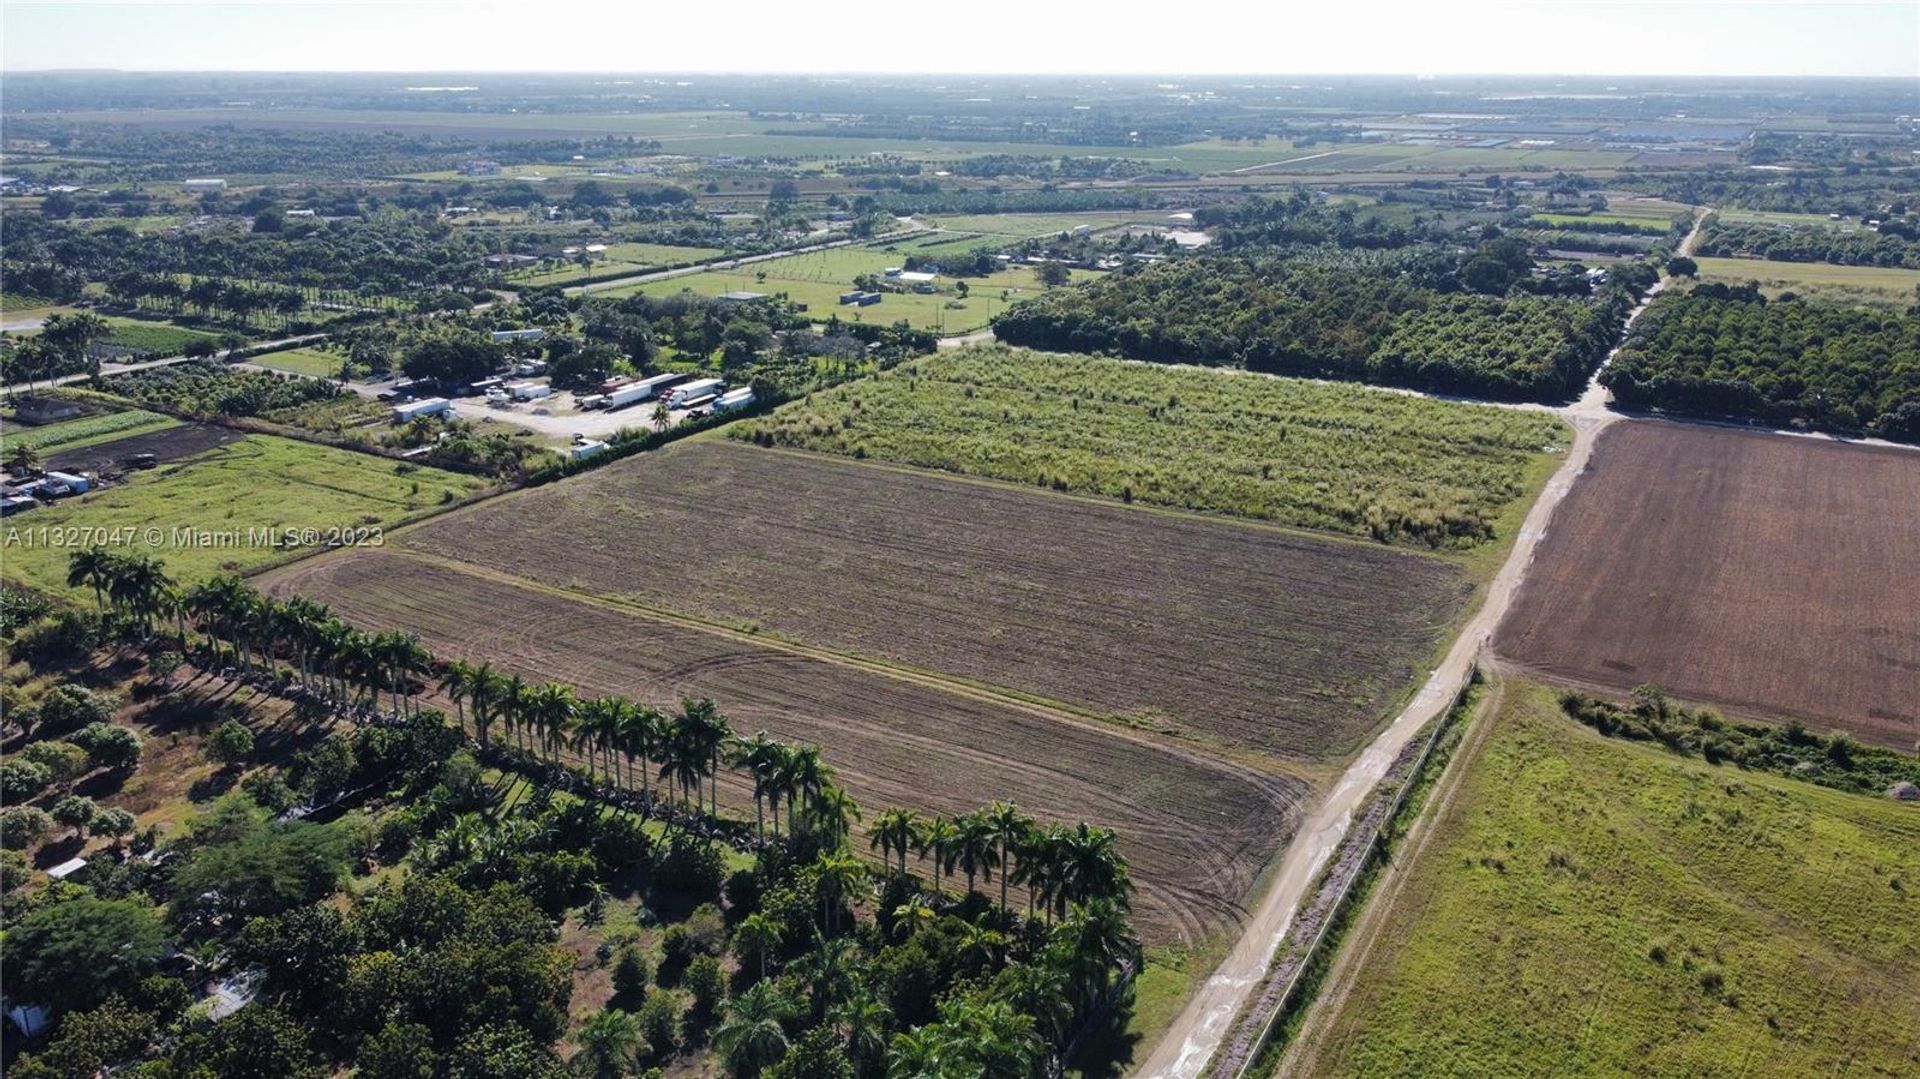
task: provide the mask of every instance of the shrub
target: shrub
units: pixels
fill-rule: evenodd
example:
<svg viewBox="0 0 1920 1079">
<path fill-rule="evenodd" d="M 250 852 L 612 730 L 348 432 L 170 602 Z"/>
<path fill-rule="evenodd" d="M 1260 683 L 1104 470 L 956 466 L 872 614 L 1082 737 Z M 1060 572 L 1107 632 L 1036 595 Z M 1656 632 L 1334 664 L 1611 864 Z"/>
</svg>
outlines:
<svg viewBox="0 0 1920 1079">
<path fill-rule="evenodd" d="M 79 746 L 69 742 L 59 741 L 40 741 L 31 744 L 21 751 L 18 758 L 45 768 L 49 774 L 49 783 L 62 787 L 69 785 L 87 770 L 89 759 L 87 752 Z"/>
<path fill-rule="evenodd" d="M 711 955 L 701 955 L 689 965 L 683 980 L 692 997 L 689 1019 L 703 1023 L 716 1012 L 725 990 L 725 976 L 718 959 Z"/>
</svg>

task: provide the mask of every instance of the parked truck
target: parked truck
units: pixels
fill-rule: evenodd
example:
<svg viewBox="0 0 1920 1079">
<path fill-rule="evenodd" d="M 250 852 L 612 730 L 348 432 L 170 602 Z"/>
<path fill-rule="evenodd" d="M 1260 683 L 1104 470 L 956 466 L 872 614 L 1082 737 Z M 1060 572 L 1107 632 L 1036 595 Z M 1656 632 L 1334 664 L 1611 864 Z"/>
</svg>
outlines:
<svg viewBox="0 0 1920 1079">
<path fill-rule="evenodd" d="M 402 424 L 423 416 L 442 415 L 449 411 L 452 402 L 440 396 L 395 405 L 392 410 L 393 423 Z"/>
<path fill-rule="evenodd" d="M 748 407 L 755 401 L 755 394 L 751 387 L 743 387 L 728 392 L 718 397 L 711 405 L 711 411 L 715 413 Z"/>
<path fill-rule="evenodd" d="M 668 400 L 669 408 L 680 408 L 687 407 L 688 403 L 703 397 L 716 396 L 725 390 L 725 381 L 715 378 L 706 378 L 689 382 L 676 388 Z"/>
<path fill-rule="evenodd" d="M 522 382 L 506 386 L 507 394 L 512 400 L 521 401 L 528 401 L 537 400 L 551 395 L 552 389 L 548 384 L 537 382 Z"/>
<path fill-rule="evenodd" d="M 683 373 L 670 373 L 650 377 L 624 386 L 607 396 L 606 408 L 613 409 L 654 398 L 676 383 L 683 381 L 690 376 Z"/>
</svg>

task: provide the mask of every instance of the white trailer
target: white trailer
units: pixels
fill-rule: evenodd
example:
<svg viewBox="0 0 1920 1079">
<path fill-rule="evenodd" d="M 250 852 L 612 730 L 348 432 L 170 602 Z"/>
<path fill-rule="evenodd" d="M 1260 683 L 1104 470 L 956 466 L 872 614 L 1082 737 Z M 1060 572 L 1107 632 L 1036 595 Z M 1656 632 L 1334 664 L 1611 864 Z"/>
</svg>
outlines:
<svg viewBox="0 0 1920 1079">
<path fill-rule="evenodd" d="M 538 382 L 522 382 L 506 386 L 507 394 L 512 400 L 521 401 L 529 401 L 541 399 L 551 395 L 552 390 L 549 384 Z"/>
<path fill-rule="evenodd" d="M 725 390 L 725 381 L 715 378 L 707 378 L 693 381 L 676 388 L 668 400 L 669 408 L 685 408 L 687 403 L 702 397 L 716 396 Z"/>
<path fill-rule="evenodd" d="M 751 387 L 742 387 L 719 396 L 712 404 L 711 411 L 719 412 L 748 407 L 755 401 L 755 394 Z"/>
<path fill-rule="evenodd" d="M 422 416 L 443 415 L 450 410 L 451 402 L 443 397 L 433 397 L 394 406 L 392 410 L 394 423 L 405 423 Z"/>
</svg>

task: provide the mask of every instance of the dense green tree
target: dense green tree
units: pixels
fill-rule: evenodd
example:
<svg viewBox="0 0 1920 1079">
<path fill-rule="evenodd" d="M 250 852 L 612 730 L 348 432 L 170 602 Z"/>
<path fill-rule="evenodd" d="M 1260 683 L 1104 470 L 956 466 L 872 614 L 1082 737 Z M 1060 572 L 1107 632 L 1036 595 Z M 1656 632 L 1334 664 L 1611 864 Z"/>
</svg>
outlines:
<svg viewBox="0 0 1920 1079">
<path fill-rule="evenodd" d="M 148 906 L 136 900 L 106 900 L 82 896 L 47 905 L 29 914 L 6 933 L 5 993 L 14 1000 L 41 1003 L 60 1011 L 77 1011 L 92 1007 L 145 975 L 164 948 L 166 935 Z"/>
<path fill-rule="evenodd" d="M 308 1031 L 289 1016 L 269 1004 L 255 1003 L 206 1029 L 187 1034 L 172 1055 L 173 1071 L 183 1079 L 322 1079 L 330 1071 L 315 1050 Z"/>
</svg>

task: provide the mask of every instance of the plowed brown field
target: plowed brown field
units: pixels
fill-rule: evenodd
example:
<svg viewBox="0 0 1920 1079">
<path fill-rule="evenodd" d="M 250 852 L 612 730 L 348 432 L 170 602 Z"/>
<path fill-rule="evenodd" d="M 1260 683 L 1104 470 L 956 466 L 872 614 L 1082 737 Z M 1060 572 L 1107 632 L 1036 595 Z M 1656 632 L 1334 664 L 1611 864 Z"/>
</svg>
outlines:
<svg viewBox="0 0 1920 1079">
<path fill-rule="evenodd" d="M 1908 750 L 1920 739 L 1920 453 L 1650 421 L 1617 424 L 1602 436 L 1586 474 L 1559 510 L 1521 593 L 1496 637 L 1499 654 L 1553 677 L 1615 689 L 1656 682 L 1673 695 L 1747 714 L 1800 719 Z"/>
<path fill-rule="evenodd" d="M 1460 566 L 1442 558 L 1262 527 L 1192 518 L 988 483 L 727 443 L 695 443 L 635 457 L 585 476 L 445 516 L 394 538 L 402 546 L 593 594 L 619 597 L 731 626 L 753 625 L 804 642 L 1033 695 L 1211 744 L 1310 759 L 1336 759 L 1357 747 L 1414 680 L 1471 593 Z"/>
<path fill-rule="evenodd" d="M 1237 920 L 1254 878 L 1293 828 L 1309 782 L 1228 763 L 1167 739 L 1064 716 L 681 624 L 391 551 L 365 549 L 313 559 L 274 572 L 261 582 L 271 593 L 315 597 L 357 625 L 417 631 L 436 656 L 489 661 L 530 678 L 571 683 L 584 695 L 616 692 L 666 706 L 684 694 L 713 696 L 741 732 L 765 729 L 781 737 L 818 743 L 849 789 L 867 806 L 901 805 L 950 813 L 1003 797 L 1048 820 L 1089 820 L 1116 829 L 1135 870 L 1142 932 L 1158 942 L 1196 940 Z M 723 797 L 751 814 L 750 790 L 722 783 Z"/>
</svg>

